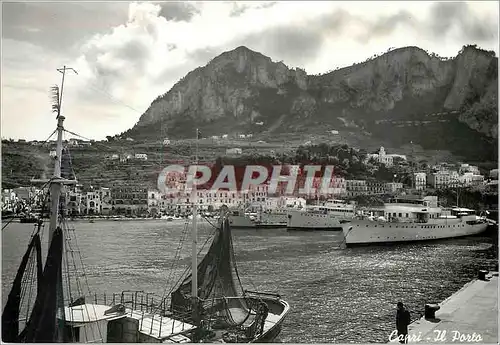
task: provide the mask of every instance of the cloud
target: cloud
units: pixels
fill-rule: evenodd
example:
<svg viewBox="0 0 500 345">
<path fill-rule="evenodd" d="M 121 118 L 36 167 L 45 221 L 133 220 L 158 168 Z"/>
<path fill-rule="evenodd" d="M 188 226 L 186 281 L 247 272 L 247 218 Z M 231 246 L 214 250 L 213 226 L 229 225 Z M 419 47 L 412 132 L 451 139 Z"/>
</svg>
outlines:
<svg viewBox="0 0 500 345">
<path fill-rule="evenodd" d="M 34 2 L 4 2 L 2 6 L 2 37 L 23 41 L 36 42 L 47 48 L 61 52 L 73 49 L 77 50 L 80 43 L 97 33 L 107 30 L 122 23 L 127 18 L 128 4 L 119 2 L 105 3 L 75 2 L 56 2 L 52 3 Z"/>
<path fill-rule="evenodd" d="M 195 14 L 200 14 L 200 10 L 195 6 L 187 2 L 161 2 L 159 4 L 161 8 L 159 15 L 169 21 L 189 21 Z"/>
<path fill-rule="evenodd" d="M 123 131 L 131 127 L 157 96 L 166 92 L 181 78 L 195 68 L 203 66 L 219 54 L 243 45 L 290 66 L 303 68 L 312 75 L 361 61 L 390 47 L 415 45 L 443 56 L 455 56 L 463 45 L 477 43 L 484 48 L 498 50 L 497 35 L 498 13 L 494 2 L 475 2 L 470 4 L 415 2 L 249 2 L 74 3 L 4 3 L 2 12 L 3 42 L 2 69 L 2 131 L 36 134 L 45 124 L 27 120 L 27 114 L 50 114 L 50 100 L 46 92 L 53 83 L 60 83 L 60 74 L 54 70 L 65 64 L 78 69 L 79 75 L 68 77 L 63 107 L 72 115 L 67 117 L 68 126 L 86 131 L 85 135 L 100 138 Z M 19 113 L 31 127 L 17 129 Z"/>
<path fill-rule="evenodd" d="M 265 52 L 265 55 L 269 56 L 274 59 L 278 56 L 284 56 L 289 57 L 286 62 L 295 66 L 304 66 L 310 59 L 316 55 L 321 48 L 323 43 L 323 37 L 319 34 L 315 28 L 299 27 L 292 27 L 280 26 L 261 32 L 255 33 L 245 36 L 240 40 L 236 40 L 243 43 L 252 49 L 261 52 Z"/>
<path fill-rule="evenodd" d="M 431 33 L 435 35 L 446 36 L 455 29 L 458 36 L 476 42 L 494 39 L 497 35 L 498 31 L 498 11 L 477 13 L 473 8 L 479 5 L 473 4 L 469 4 L 462 2 L 440 2 L 432 6 L 428 27 L 431 29 Z"/>
</svg>

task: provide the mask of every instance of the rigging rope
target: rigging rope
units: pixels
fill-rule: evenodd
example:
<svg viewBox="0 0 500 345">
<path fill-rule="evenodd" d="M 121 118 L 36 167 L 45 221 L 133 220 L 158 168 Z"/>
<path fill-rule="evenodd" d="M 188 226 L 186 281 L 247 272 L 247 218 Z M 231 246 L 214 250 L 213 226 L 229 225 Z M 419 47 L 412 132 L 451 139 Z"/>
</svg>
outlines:
<svg viewBox="0 0 500 345">
<path fill-rule="evenodd" d="M 166 303 L 166 299 L 170 296 L 176 286 L 182 281 L 189 275 L 189 271 L 191 268 L 190 264 L 189 266 L 188 264 L 184 271 L 180 276 L 179 278 L 171 288 L 162 298 L 160 305 L 164 303 Z M 212 231 L 212 232 L 207 238 L 203 244 L 198 252 L 198 255 L 200 255 L 208 242 L 213 236 L 215 233 L 215 231 Z M 189 221 L 185 224 L 189 225 Z M 155 311 L 158 309 L 154 309 Z"/>
</svg>

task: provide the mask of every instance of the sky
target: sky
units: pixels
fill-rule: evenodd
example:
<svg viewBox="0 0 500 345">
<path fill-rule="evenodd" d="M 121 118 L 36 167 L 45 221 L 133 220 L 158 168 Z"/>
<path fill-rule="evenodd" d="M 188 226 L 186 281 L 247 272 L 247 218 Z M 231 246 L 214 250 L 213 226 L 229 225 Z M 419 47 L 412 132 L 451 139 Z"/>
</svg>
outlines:
<svg viewBox="0 0 500 345">
<path fill-rule="evenodd" d="M 206 64 L 217 55 L 242 45 L 268 56 L 275 61 L 282 61 L 291 68 L 300 67 L 310 74 L 322 73 L 359 62 L 392 48 L 417 46 L 444 57 L 454 57 L 465 44 L 475 44 L 484 49 L 498 51 L 498 2 L 366 2 L 314 1 L 266 2 L 123 2 L 3 2 L 2 3 L 1 138 L 44 140 L 55 130 L 56 120 L 51 110 L 50 87 L 61 83 L 61 74 L 56 70 L 65 66 L 74 68 L 78 73 L 67 72 L 65 79 L 62 110 L 65 117 L 65 128 L 84 137 L 99 140 L 131 128 L 156 97 L 166 92 L 189 71 Z"/>
</svg>

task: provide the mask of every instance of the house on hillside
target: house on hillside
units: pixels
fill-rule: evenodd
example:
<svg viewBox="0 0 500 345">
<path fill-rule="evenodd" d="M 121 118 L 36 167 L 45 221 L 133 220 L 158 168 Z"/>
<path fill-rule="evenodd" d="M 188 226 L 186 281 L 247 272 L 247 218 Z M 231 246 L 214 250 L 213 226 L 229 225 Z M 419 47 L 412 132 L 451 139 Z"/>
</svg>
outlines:
<svg viewBox="0 0 500 345">
<path fill-rule="evenodd" d="M 131 154 L 124 154 L 120 156 L 120 162 L 126 162 L 133 157 L 132 156 Z"/>
<path fill-rule="evenodd" d="M 228 138 L 228 134 L 223 134 L 222 137 L 222 139 L 227 139 Z"/>
<path fill-rule="evenodd" d="M 137 159 L 146 161 L 147 159 L 147 154 L 142 153 L 138 153 L 134 155 L 134 158 Z"/>
<path fill-rule="evenodd" d="M 247 133 L 246 138 L 252 138 L 253 136 L 253 134 L 248 134 Z"/>
<path fill-rule="evenodd" d="M 163 141 L 163 145 L 170 145 L 171 141 L 167 138 L 166 137 Z"/>
<path fill-rule="evenodd" d="M 127 136 L 126 141 L 132 142 L 135 140 L 132 138 L 128 137 Z"/>
<path fill-rule="evenodd" d="M 244 138 L 246 137 L 245 134 L 239 134 L 239 136 L 238 137 L 243 139 Z"/>
</svg>

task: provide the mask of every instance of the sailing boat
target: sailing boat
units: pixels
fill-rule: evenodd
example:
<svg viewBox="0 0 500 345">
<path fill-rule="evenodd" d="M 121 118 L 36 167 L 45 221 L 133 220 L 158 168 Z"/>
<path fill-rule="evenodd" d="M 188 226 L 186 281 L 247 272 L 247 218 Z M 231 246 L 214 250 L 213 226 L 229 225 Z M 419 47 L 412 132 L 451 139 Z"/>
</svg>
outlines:
<svg viewBox="0 0 500 345">
<path fill-rule="evenodd" d="M 124 291 L 118 294 L 104 295 L 99 300 L 97 295 L 91 296 L 90 291 L 86 297 L 77 281 L 77 290 L 70 281 L 69 271 L 63 274 L 64 257 L 68 265 L 68 252 L 75 253 L 70 236 L 74 235 L 74 231 L 69 231 L 65 217 L 64 200 L 61 191 L 65 185 L 71 185 L 77 181 L 61 178 L 62 137 L 64 117 L 60 114 L 62 94 L 56 89 L 57 130 L 58 134 L 54 177 L 47 181 L 50 187 L 51 212 L 49 234 L 49 247 L 43 269 L 41 244 L 43 221 L 39 221 L 20 265 L 2 315 L 2 339 L 6 342 L 167 342 L 171 343 L 200 342 L 257 342 L 274 340 L 281 330 L 282 324 L 290 309 L 289 304 L 276 294 L 243 290 L 236 266 L 228 217 L 225 212 L 221 216 L 211 246 L 199 264 L 197 260 L 199 253 L 197 246 L 197 217 L 193 216 L 191 273 L 186 269 L 187 275 L 175 291 L 158 300 L 151 294 L 140 291 Z M 30 268 L 37 279 L 34 305 L 23 313 L 27 292 L 32 284 L 27 282 L 26 275 Z M 197 214 L 197 202 L 193 208 L 193 215 Z M 64 74 L 69 68 L 65 66 L 62 71 L 64 84 Z M 65 277 L 68 285 L 64 290 Z"/>
</svg>

